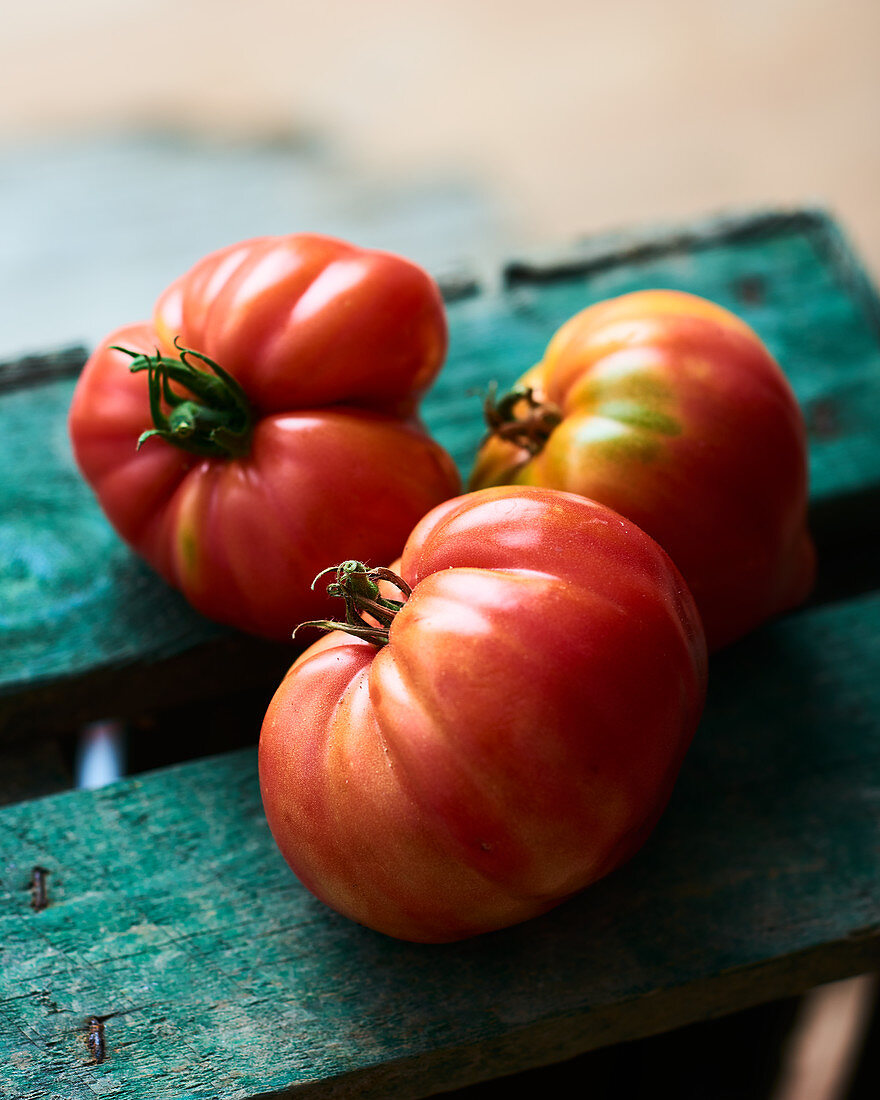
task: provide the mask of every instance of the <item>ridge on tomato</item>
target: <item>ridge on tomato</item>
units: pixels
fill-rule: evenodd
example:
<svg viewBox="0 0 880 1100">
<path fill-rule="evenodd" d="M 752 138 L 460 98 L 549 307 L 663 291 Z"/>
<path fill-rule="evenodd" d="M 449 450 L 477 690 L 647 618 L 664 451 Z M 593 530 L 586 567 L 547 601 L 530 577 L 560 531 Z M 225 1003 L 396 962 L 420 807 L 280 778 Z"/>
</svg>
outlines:
<svg viewBox="0 0 880 1100">
<path fill-rule="evenodd" d="M 801 603 L 812 586 L 815 569 L 814 550 L 806 525 L 807 489 L 806 433 L 797 401 L 783 373 L 757 335 L 735 315 L 710 301 L 677 291 L 651 289 L 594 304 L 566 322 L 553 337 L 543 357 L 502 401 L 486 403 L 489 431 L 469 479 L 472 489 L 502 484 L 547 486 L 597 499 L 632 520 L 665 548 L 686 578 L 703 618 L 712 651 L 742 636 L 770 616 Z"/>
<path fill-rule="evenodd" d="M 270 638 L 287 639 L 297 621 L 326 609 L 326 597 L 308 585 L 329 557 L 355 553 L 371 561 L 389 560 L 398 554 L 413 524 L 433 506 L 460 491 L 459 479 L 451 458 L 425 431 L 417 419 L 418 402 L 442 365 L 448 337 L 440 290 L 424 270 L 403 258 L 310 233 L 248 240 L 206 256 L 158 297 L 152 321 L 128 325 L 109 335 L 89 358 L 76 388 L 68 420 L 75 458 L 116 531 L 197 609 L 212 618 Z"/>
<path fill-rule="evenodd" d="M 597 502 L 552 490 L 507 486 L 468 494 L 437 506 L 413 529 L 395 573 L 346 560 L 338 569 L 330 591 L 344 600 L 345 621 L 313 624 L 332 629 L 295 661 L 271 702 L 262 727 L 259 752 L 260 786 L 270 828 L 286 860 L 307 887 L 329 905 L 356 921 L 395 937 L 424 942 L 450 941 L 512 924 L 544 912 L 618 866 L 641 846 L 664 808 L 702 710 L 706 683 L 706 650 L 701 621 L 687 587 L 668 555 L 636 526 Z"/>
</svg>

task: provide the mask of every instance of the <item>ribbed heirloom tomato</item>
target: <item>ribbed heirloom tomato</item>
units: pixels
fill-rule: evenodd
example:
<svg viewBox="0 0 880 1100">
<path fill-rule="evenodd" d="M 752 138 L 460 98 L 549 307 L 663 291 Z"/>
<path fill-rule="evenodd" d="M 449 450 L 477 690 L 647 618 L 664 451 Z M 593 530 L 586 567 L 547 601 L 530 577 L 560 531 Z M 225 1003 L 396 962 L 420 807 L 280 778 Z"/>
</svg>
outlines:
<svg viewBox="0 0 880 1100">
<path fill-rule="evenodd" d="M 638 528 L 599 503 L 551 490 L 510 487 L 476 492 L 439 505 L 418 524 L 406 544 L 397 575 L 350 560 L 339 566 L 331 591 L 345 600 L 346 621 L 299 656 L 280 686 L 264 719 L 259 748 L 260 787 L 271 830 L 285 858 L 306 886 L 341 914 L 393 936 L 418 941 L 447 941 L 503 927 L 541 913 L 615 868 L 639 848 L 662 812 L 702 710 L 707 659 L 702 626 L 689 591 L 666 553 Z"/>
<path fill-rule="evenodd" d="M 69 424 L 76 460 L 118 533 L 207 616 L 271 638 L 288 639 L 297 621 L 326 609 L 326 595 L 309 590 L 310 581 L 329 558 L 355 554 L 375 562 L 396 557 L 414 523 L 432 507 L 460 490 L 452 459 L 419 425 L 416 405 L 444 360 L 448 332 L 438 287 L 422 269 L 404 259 L 321 236 L 302 234 L 246 241 L 209 255 L 160 295 L 152 321 L 130 325 L 111 334 L 90 357 L 75 391 Z"/>
<path fill-rule="evenodd" d="M 798 405 L 784 374 L 755 333 L 736 316 L 712 302 L 672 290 L 635 292 L 588 307 L 564 324 L 550 342 L 542 362 L 525 374 L 510 395 L 487 409 L 491 433 L 480 452 L 471 477 L 473 489 L 502 484 L 538 485 L 570 491 L 604 502 L 639 525 L 668 551 L 687 581 L 703 617 L 710 650 L 737 639 L 770 616 L 800 603 L 812 588 L 815 553 L 806 527 L 807 471 L 805 429 Z"/>
</svg>

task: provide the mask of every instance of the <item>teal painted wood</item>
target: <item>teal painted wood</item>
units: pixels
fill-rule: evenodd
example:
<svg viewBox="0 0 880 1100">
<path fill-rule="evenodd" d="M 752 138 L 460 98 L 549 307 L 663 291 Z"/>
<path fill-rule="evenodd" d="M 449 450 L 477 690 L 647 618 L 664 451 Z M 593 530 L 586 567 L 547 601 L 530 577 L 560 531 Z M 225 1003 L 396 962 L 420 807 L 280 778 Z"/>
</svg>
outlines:
<svg viewBox="0 0 880 1100">
<path fill-rule="evenodd" d="M 151 570 L 122 545 L 107 525 L 89 489 L 78 473 L 70 449 L 65 423 L 75 380 L 66 379 L 2 394 L 0 463 L 15 475 L 4 480 L 0 532 L 1 591 L 0 620 L 5 658 L 0 684 L 7 689 L 64 672 L 83 672 L 102 659 L 122 662 L 145 657 L 153 660 L 214 637 L 220 629 L 192 612 L 179 594 L 157 580 Z"/>
<path fill-rule="evenodd" d="M 510 266 L 516 275 L 507 293 L 493 301 L 478 296 L 450 311 L 452 335 L 448 362 L 426 404 L 426 421 L 467 471 L 483 430 L 479 417 L 464 415 L 462 398 L 495 379 L 503 390 L 540 357 L 555 330 L 578 310 L 605 298 L 648 287 L 668 287 L 701 294 L 733 310 L 754 327 L 780 361 L 792 383 L 810 425 L 812 499 L 816 504 L 847 493 L 877 492 L 880 459 L 880 304 L 852 254 L 847 252 L 835 224 L 817 212 L 793 217 L 754 218 L 761 232 L 745 233 L 751 220 L 723 220 L 695 228 L 689 235 L 655 235 L 640 249 L 630 236 L 614 237 L 589 250 L 584 261 L 571 256 L 563 267 L 545 259 L 536 267 Z"/>
<path fill-rule="evenodd" d="M 629 865 L 550 914 L 515 928 L 451 946 L 402 944 L 354 925 L 314 900 L 291 875 L 271 842 L 260 806 L 253 751 L 246 750 L 122 782 L 99 791 L 70 793 L 0 810 L 0 1095 L 19 1098 L 192 1100 L 275 1095 L 389 1097 L 420 1096 L 737 1008 L 880 965 L 880 592 L 773 623 L 715 658 L 708 709 L 667 812 L 647 846 Z M 92 1065 L 83 1037 L 89 1016 L 103 1016 L 107 1059 Z M 48 869 L 49 908 L 34 912 L 26 886 L 34 863 Z"/>
<path fill-rule="evenodd" d="M 736 310 L 765 338 L 788 372 L 810 422 L 814 517 L 822 539 L 854 542 L 868 530 L 880 530 L 880 352 L 877 299 L 833 222 L 819 212 L 730 217 L 683 230 L 629 233 L 586 246 L 564 260 L 510 268 L 500 290 L 460 296 L 461 287 L 450 288 L 450 359 L 425 404 L 425 420 L 466 473 L 482 432 L 480 395 L 493 380 L 505 387 L 538 358 L 557 325 L 594 300 L 640 287 L 663 285 L 699 292 Z M 127 713 L 252 682 L 270 684 L 290 652 L 258 645 L 198 617 L 118 541 L 73 467 L 66 438 L 65 417 L 73 384 L 70 378 L 6 391 L 1 396 L 0 469 L 15 472 L 0 484 L 0 721 L 45 722 L 52 706 L 66 719 Z"/>
</svg>

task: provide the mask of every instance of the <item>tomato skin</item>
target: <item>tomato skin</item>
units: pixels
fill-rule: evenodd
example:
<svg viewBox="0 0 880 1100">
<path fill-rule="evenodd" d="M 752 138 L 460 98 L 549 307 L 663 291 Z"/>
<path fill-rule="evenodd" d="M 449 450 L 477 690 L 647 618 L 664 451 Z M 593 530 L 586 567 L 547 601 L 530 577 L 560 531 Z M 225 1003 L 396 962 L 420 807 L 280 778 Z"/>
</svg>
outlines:
<svg viewBox="0 0 880 1100">
<path fill-rule="evenodd" d="M 362 249 L 341 241 L 311 233 L 245 241 L 206 256 L 159 297 L 153 319 L 162 350 L 172 354 L 175 335 L 184 346 L 197 348 L 232 372 L 262 414 L 339 403 L 397 413 L 411 412 L 441 366 L 448 346 L 445 315 L 438 287 L 420 267 L 390 253 Z"/>
<path fill-rule="evenodd" d="M 404 259 L 311 234 L 245 241 L 204 258 L 160 296 L 153 321 L 126 326 L 107 337 L 87 362 L 72 401 L 69 425 L 76 460 L 117 532 L 198 609 L 209 617 L 270 638 L 286 641 L 299 621 L 332 610 L 325 593 L 309 590 L 314 576 L 330 562 L 353 552 L 376 563 L 397 555 L 414 523 L 436 504 L 461 490 L 451 458 L 422 428 L 416 418 L 417 402 L 443 363 L 447 337 L 443 303 L 436 285 L 424 271 Z M 131 359 L 112 346 L 176 357 L 175 340 L 216 360 L 245 390 L 255 420 L 248 453 L 237 457 L 201 457 L 155 437 L 136 447 L 140 434 L 152 427 L 146 371 L 131 373 Z"/>
<path fill-rule="evenodd" d="M 806 525 L 807 489 L 806 435 L 802 415 L 786 378 L 755 333 L 743 321 L 714 303 L 681 292 L 657 290 L 633 293 L 589 307 L 563 325 L 550 342 L 543 360 L 521 379 L 562 412 L 562 421 L 534 457 L 514 443 L 493 437 L 482 447 L 470 479 L 472 488 L 501 484 L 540 485 L 573 492 L 601 501 L 630 519 L 665 547 L 685 577 L 703 616 L 710 651 L 734 641 L 773 615 L 803 602 L 815 579 L 815 553 Z"/>
<path fill-rule="evenodd" d="M 662 549 L 632 524 L 596 502 L 551 490 L 505 487 L 466 495 L 440 505 L 419 523 L 405 546 L 399 572 L 414 591 L 391 623 L 388 643 L 382 649 L 338 631 L 324 637 L 296 660 L 268 708 L 260 739 L 260 783 L 270 828 L 285 858 L 306 886 L 332 907 L 365 925 L 399 938 L 428 942 L 449 941 L 513 924 L 545 911 L 619 865 L 639 848 L 663 810 L 701 713 L 706 681 L 705 641 L 699 615 L 678 571 Z"/>
</svg>

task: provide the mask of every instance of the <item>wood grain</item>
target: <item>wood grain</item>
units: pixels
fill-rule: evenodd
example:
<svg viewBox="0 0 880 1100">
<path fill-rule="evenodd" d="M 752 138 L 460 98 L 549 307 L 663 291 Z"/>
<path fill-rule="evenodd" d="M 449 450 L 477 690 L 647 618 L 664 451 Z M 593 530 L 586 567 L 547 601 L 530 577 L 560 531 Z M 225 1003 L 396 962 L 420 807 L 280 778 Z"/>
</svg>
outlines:
<svg viewBox="0 0 880 1100">
<path fill-rule="evenodd" d="M 713 665 L 709 707 L 669 808 L 648 846 L 625 868 L 547 916 L 509 930 L 443 948 L 399 943 L 345 921 L 308 895 L 283 864 L 266 830 L 251 749 L 172 768 L 94 791 L 65 794 L 0 810 L 0 945 L 0 1092 L 17 1097 L 231 1098 L 273 1095 L 394 1097 L 420 1096 L 796 992 L 880 964 L 880 636 L 880 593 L 793 615 L 719 655 Z M 107 1054 L 101 1065 L 91 1064 L 83 1036 L 90 1016 L 103 1017 Z M 34 864 L 48 868 L 51 905 L 36 913 L 26 886 Z"/>
<path fill-rule="evenodd" d="M 307 894 L 285 866 L 266 832 L 252 748 L 138 777 L 98 791 L 68 793 L 0 808 L 0 1095 L 30 1100 L 316 1097 L 421 1097 L 753 1005 L 880 965 L 880 565 L 875 550 L 880 532 L 880 305 L 838 228 L 819 211 L 734 216 L 680 229 L 617 235 L 506 268 L 495 290 L 466 285 L 450 307 L 450 360 L 425 407 L 428 423 L 466 470 L 481 432 L 479 391 L 492 379 L 504 387 L 540 355 L 555 326 L 593 300 L 645 286 L 663 285 L 701 292 L 744 315 L 780 358 L 804 407 L 810 431 L 813 517 L 822 563 L 815 605 L 768 626 L 713 658 L 708 709 L 667 812 L 649 843 L 629 865 L 543 919 L 462 944 L 435 948 L 397 943 L 345 921 Z M 290 651 L 245 639 L 200 620 L 137 562 L 113 536 L 72 467 L 63 426 L 72 381 L 33 364 L 0 373 L 0 462 L 15 475 L 0 483 L 1 713 L 6 732 L 29 735 L 31 759 L 7 740 L 19 763 L 0 779 L 8 798 L 39 794 L 64 781 L 56 746 L 39 741 L 51 720 L 148 710 L 276 681 Z M 47 908 L 34 910 L 29 885 L 35 865 L 47 869 Z"/>
<path fill-rule="evenodd" d="M 860 266 L 833 222 L 819 210 L 732 215 L 681 228 L 640 230 L 584 244 L 569 254 L 509 265 L 499 287 L 480 290 L 469 278 L 448 285 L 451 344 L 448 362 L 424 407 L 426 423 L 466 473 L 482 433 L 481 395 L 492 380 L 505 387 L 540 356 L 553 331 L 575 311 L 598 299 L 646 286 L 676 287 L 701 293 L 739 312 L 765 339 L 786 370 L 803 405 L 810 429 L 813 522 L 824 556 L 821 591 L 831 595 L 871 566 L 842 552 L 880 534 L 880 306 Z M 0 467 L 15 473 L 0 482 L 0 613 L 4 655 L 0 671 L 0 728 L 30 728 L 111 715 L 122 716 L 247 686 L 268 687 L 291 657 L 292 648 L 266 645 L 211 624 L 193 612 L 116 538 L 73 465 L 64 425 L 74 380 L 58 378 L 41 384 L 17 385 L 0 394 Z"/>
</svg>

